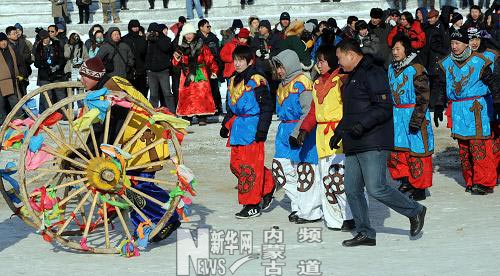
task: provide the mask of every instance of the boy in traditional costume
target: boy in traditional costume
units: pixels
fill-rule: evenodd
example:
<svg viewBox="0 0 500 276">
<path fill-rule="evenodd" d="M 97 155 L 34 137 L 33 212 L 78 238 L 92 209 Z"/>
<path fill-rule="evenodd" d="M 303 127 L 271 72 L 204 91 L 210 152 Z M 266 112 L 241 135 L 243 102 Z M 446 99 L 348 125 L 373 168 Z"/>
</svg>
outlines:
<svg viewBox="0 0 500 276">
<path fill-rule="evenodd" d="M 434 120 L 437 127 L 442 120 L 445 103 L 448 99 L 448 108 L 446 114 L 448 118 L 448 127 L 451 128 L 452 137 L 458 140 L 462 171 L 466 184 L 466 191 L 478 195 L 492 193 L 497 181 L 497 169 L 498 163 L 493 151 L 493 133 L 491 125 L 494 116 L 493 101 L 489 88 L 493 86 L 494 78 L 490 61 L 481 54 L 473 53 L 469 45 L 469 39 L 467 30 L 461 29 L 451 33 L 451 43 L 452 53 L 440 62 L 441 71 L 440 86 L 443 92 L 436 105 Z"/>
<path fill-rule="evenodd" d="M 426 189 L 432 186 L 433 169 L 432 164 L 432 156 L 434 148 L 434 140 L 429 109 L 430 90 L 428 77 L 425 68 L 416 61 L 417 54 L 412 51 L 410 40 L 407 36 L 396 36 L 392 42 L 393 63 L 389 66 L 388 75 L 393 103 L 394 141 L 394 148 L 388 161 L 388 167 L 393 179 L 400 180 L 401 184 L 399 190 L 404 193 L 409 193 L 409 197 L 417 201 L 426 199 Z"/>
<path fill-rule="evenodd" d="M 288 221 L 299 223 L 309 220 L 319 220 L 322 216 L 320 205 L 321 199 L 320 194 L 317 190 L 318 183 L 317 167 L 318 159 L 315 145 L 316 143 L 314 134 L 308 136 L 301 148 L 296 142 L 301 124 L 309 111 L 312 99 L 312 81 L 303 73 L 299 58 L 293 50 L 284 50 L 272 59 L 272 63 L 277 76 L 281 81 L 277 90 L 276 112 L 281 122 L 278 128 L 275 141 L 275 155 L 273 160 L 272 169 L 275 185 L 284 186 L 287 195 L 291 201 L 291 213 Z"/>
<path fill-rule="evenodd" d="M 264 146 L 274 110 L 267 80 L 258 72 L 254 65 L 255 59 L 251 50 L 248 46 L 237 46 L 233 52 L 235 68 L 237 73 L 229 81 L 227 98 L 227 113 L 223 121 L 219 136 L 228 138 L 228 144 L 231 148 L 231 154 L 230 167 L 232 172 L 238 179 L 238 201 L 244 208 L 234 216 L 241 219 L 260 216 L 261 209 L 267 209 L 271 204 L 275 187 L 272 176 L 271 171 L 264 166 Z"/>
<path fill-rule="evenodd" d="M 313 84 L 313 101 L 308 115 L 301 125 L 297 143 L 302 146 L 307 136 L 312 135 L 312 131 L 316 128 L 316 144 L 319 161 L 318 170 L 321 182 L 321 202 L 322 212 L 328 228 L 337 231 L 350 231 L 355 228 L 354 222 L 346 197 L 344 190 L 344 168 L 345 155 L 343 155 L 340 135 L 336 135 L 335 131 L 343 116 L 341 96 L 342 77 L 338 72 L 338 61 L 333 47 L 329 46 L 321 46 L 317 52 L 317 66 L 321 75 Z"/>
</svg>

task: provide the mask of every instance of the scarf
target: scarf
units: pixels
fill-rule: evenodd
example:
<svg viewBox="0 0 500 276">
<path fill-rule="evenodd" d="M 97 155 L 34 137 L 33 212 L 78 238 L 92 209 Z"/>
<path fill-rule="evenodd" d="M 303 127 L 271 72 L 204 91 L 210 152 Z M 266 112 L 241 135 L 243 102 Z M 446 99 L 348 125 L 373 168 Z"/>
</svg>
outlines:
<svg viewBox="0 0 500 276">
<path fill-rule="evenodd" d="M 416 58 L 417 54 L 413 52 L 412 53 L 402 60 L 400 61 L 393 61 L 392 64 L 395 71 L 398 72 L 402 70 L 402 69 L 406 67 Z"/>
<path fill-rule="evenodd" d="M 467 47 L 463 52 L 462 54 L 458 55 L 456 55 L 452 52 L 451 56 L 452 60 L 459 62 L 463 62 L 464 61 L 470 57 L 472 53 L 472 49 L 469 47 Z"/>
</svg>

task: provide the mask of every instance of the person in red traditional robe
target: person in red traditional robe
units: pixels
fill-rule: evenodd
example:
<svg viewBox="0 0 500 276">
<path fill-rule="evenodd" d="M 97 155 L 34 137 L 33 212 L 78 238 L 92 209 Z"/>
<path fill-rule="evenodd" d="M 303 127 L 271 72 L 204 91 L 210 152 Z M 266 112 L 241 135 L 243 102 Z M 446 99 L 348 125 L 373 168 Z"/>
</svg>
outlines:
<svg viewBox="0 0 500 276">
<path fill-rule="evenodd" d="M 215 114 L 215 106 L 210 84 L 209 78 L 215 79 L 219 69 L 213 55 L 208 47 L 203 43 L 203 39 L 196 36 L 196 30 L 192 24 L 188 23 L 183 26 L 179 40 L 179 46 L 173 57 L 172 63 L 175 67 L 179 67 L 181 72 L 177 111 L 177 115 L 191 118 L 197 115 L 200 126 L 206 125 L 207 116 Z M 209 77 L 207 68 L 210 68 L 211 75 Z"/>
</svg>

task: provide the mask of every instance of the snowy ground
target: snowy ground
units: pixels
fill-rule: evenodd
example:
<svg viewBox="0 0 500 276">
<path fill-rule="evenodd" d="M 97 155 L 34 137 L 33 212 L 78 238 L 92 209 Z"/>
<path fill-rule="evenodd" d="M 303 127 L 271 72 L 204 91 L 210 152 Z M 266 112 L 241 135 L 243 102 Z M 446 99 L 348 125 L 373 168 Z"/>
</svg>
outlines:
<svg viewBox="0 0 500 276">
<path fill-rule="evenodd" d="M 253 230 L 252 253 L 261 253 L 266 246 L 263 241 L 263 231 L 268 231 L 275 225 L 275 232 L 283 231 L 285 251 L 279 262 L 285 263 L 281 275 L 298 275 L 301 261 L 316 260 L 322 263 L 318 269 L 325 275 L 498 275 L 498 259 L 500 239 L 497 233 L 500 228 L 500 192 L 485 196 L 472 196 L 464 192 L 463 180 L 458 169 L 458 154 L 456 146 L 449 136 L 449 130 L 442 128 L 437 130 L 434 183 L 430 196 L 424 203 L 428 208 L 426 223 L 421 236 L 414 239 L 409 238 L 409 220 L 373 200 L 370 203 L 370 216 L 378 234 L 376 247 L 343 248 L 340 241 L 352 237 L 349 233 L 332 232 L 319 223 L 306 225 L 321 230 L 321 239 L 311 243 L 300 241 L 299 231 L 313 231 L 313 229 L 301 230 L 299 226 L 288 222 L 289 202 L 284 196 L 283 190 L 279 191 L 270 211 L 253 220 L 236 220 L 233 215 L 239 210 L 235 188 L 236 181 L 228 169 L 229 151 L 225 146 L 225 140 L 218 137 L 219 124 L 211 124 L 205 127 L 194 126 L 189 128 L 193 133 L 185 139 L 184 148 L 186 162 L 196 173 L 200 181 L 199 196 L 195 198 L 191 222 L 181 225 L 182 229 L 211 228 L 218 231 L 239 230 Z M 9 219 L 11 212 L 4 202 L 0 202 L 0 275 L 53 275 L 66 272 L 70 275 L 87 275 L 92 272 L 101 275 L 180 275 L 176 263 L 185 259 L 176 257 L 176 235 L 142 252 L 140 257 L 128 259 L 114 255 L 95 255 L 71 252 L 55 244 L 47 243 L 29 227 L 16 218 Z M 233 275 L 264 275 L 268 255 L 264 254 L 257 260 L 252 260 L 241 266 Z M 246 255 L 238 252 L 231 256 L 227 250 L 221 255 L 212 255 L 213 258 L 225 259 L 225 270 L 213 275 L 232 275 L 229 268 L 234 261 Z M 267 142 L 267 163 L 269 166 L 273 151 L 273 138 Z M 185 243 L 191 241 L 184 236 L 179 249 L 187 249 Z M 272 127 L 272 137 L 276 129 L 276 121 Z M 190 253 L 204 253 L 201 249 Z M 190 275 L 196 275 L 192 267 Z M 198 245 L 202 244 L 203 235 Z"/>
</svg>

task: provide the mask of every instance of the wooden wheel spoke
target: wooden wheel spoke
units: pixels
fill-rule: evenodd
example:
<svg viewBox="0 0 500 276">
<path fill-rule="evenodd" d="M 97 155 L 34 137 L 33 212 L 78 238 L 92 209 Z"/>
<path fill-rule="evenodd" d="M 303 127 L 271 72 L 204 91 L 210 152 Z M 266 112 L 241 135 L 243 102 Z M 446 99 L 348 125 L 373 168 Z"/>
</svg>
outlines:
<svg viewBox="0 0 500 276">
<path fill-rule="evenodd" d="M 41 149 L 42 150 L 48 153 L 61 159 L 63 159 L 83 169 L 86 169 L 87 166 L 86 165 L 79 162 L 63 155 L 57 152 L 56 150 L 49 146 L 47 146 Z"/>
<path fill-rule="evenodd" d="M 57 169 L 43 168 L 39 168 L 36 170 L 44 172 L 56 172 L 64 174 L 80 175 L 84 175 L 88 174 L 84 171 L 70 170 Z"/>
<path fill-rule="evenodd" d="M 53 141 L 57 143 L 60 147 L 64 147 L 68 149 L 77 155 L 81 158 L 87 163 L 89 162 L 89 159 L 87 158 L 82 154 L 78 151 L 72 146 L 64 141 L 58 141 L 56 134 L 51 130 L 48 128 L 44 126 L 43 128 L 46 133 L 51 137 Z"/>
<path fill-rule="evenodd" d="M 74 192 L 68 196 L 62 199 L 59 203 L 60 205 L 64 205 L 70 200 L 79 194 L 87 188 L 87 186 L 83 185 L 85 186 L 83 186 L 79 188 Z"/>
<path fill-rule="evenodd" d="M 85 225 L 85 229 L 83 234 L 82 239 L 87 237 L 89 232 L 92 221 L 94 211 L 97 204 L 97 200 L 99 196 L 100 192 L 98 191 L 97 191 L 94 196 L 93 200 L 88 216 L 87 221 Z"/>
<path fill-rule="evenodd" d="M 62 184 L 57 184 L 56 186 L 47 188 L 47 192 L 52 191 L 56 191 L 59 189 L 68 187 L 76 185 L 83 182 L 87 181 L 89 179 L 86 177 L 84 178 L 82 178 L 72 181 Z M 36 192 L 29 195 L 32 196 L 30 197 L 40 195 L 40 192 Z M 84 185 L 83 187 L 85 187 Z"/>
<path fill-rule="evenodd" d="M 99 156 L 99 149 L 96 138 L 94 130 L 92 124 L 89 129 L 90 129 L 90 134 L 94 148 L 95 152 L 95 155 L 96 157 Z"/>
<path fill-rule="evenodd" d="M 121 224 L 129 241 L 133 240 L 132 239 L 132 237 L 124 219 L 120 209 L 119 208 L 115 208 Z M 114 197 L 112 197 L 110 198 L 114 201 L 116 201 Z"/>
<path fill-rule="evenodd" d="M 94 158 L 94 154 L 93 153 L 87 145 L 86 143 L 87 139 L 84 140 L 80 134 L 80 132 L 79 131 L 75 131 L 76 137 L 87 152 L 91 158 Z M 64 109 L 63 108 L 63 112 L 64 112 L 67 119 L 68 119 L 69 127 L 70 131 L 73 130 L 74 126 L 74 121 L 72 117 L 72 113 L 71 109 L 69 114 L 68 115 L 68 110 Z"/>
<path fill-rule="evenodd" d="M 56 122 L 56 127 L 63 140 L 66 140 L 66 138 L 63 131 L 61 126 L 60 126 L 59 122 Z M 44 90 L 43 94 L 45 98 L 47 101 L 49 108 L 53 106 L 53 104 L 46 90 L 45 92 Z"/>
<path fill-rule="evenodd" d="M 133 111 L 129 111 L 125 120 L 116 137 L 115 138 L 113 145 L 116 146 L 117 146 L 123 136 L 124 133 L 126 128 L 130 122 L 131 119 L 134 113 Z"/>
<path fill-rule="evenodd" d="M 69 107 L 69 111 L 72 116 L 68 116 L 68 109 L 62 108 L 61 108 L 65 114 L 69 123 L 72 119 L 73 113 L 73 102 L 71 102 L 68 107 Z M 73 129 L 71 123 L 69 126 L 69 144 L 72 144 L 73 140 Z M 74 96 L 73 95 L 73 88 L 68 87 L 67 89 L 67 93 L 68 97 Z"/>
<path fill-rule="evenodd" d="M 163 202 L 147 194 L 132 187 L 127 187 L 127 189 L 128 189 L 134 193 L 135 193 L 141 196 L 158 205 L 163 208 L 166 206 L 166 203 Z"/>
<path fill-rule="evenodd" d="M 133 144 L 141 137 L 148 128 L 147 124 L 145 124 L 133 137 L 132 139 L 128 141 L 126 145 L 121 148 L 125 151 L 129 151 L 128 150 L 132 145 Z"/>
<path fill-rule="evenodd" d="M 103 210 L 104 227 L 105 233 L 105 244 L 106 248 L 110 248 L 109 228 L 108 221 L 107 204 L 106 202 L 103 202 L 102 208 Z M 117 212 L 119 211 L 118 209 Z"/>
<path fill-rule="evenodd" d="M 148 168 L 156 166 L 163 166 L 169 163 L 171 163 L 171 160 L 169 159 L 167 160 L 162 160 L 149 163 L 141 165 L 134 166 L 128 167 L 127 166 L 126 171 L 129 171 L 141 169 Z"/>
<path fill-rule="evenodd" d="M 131 160 L 133 160 L 139 156 L 140 156 L 145 153 L 159 145 L 165 142 L 166 140 L 163 138 L 161 138 L 156 141 L 148 145 L 140 150 L 136 152 L 131 155 Z"/>
<path fill-rule="evenodd" d="M 88 197 L 92 194 L 91 191 L 87 191 L 86 195 L 84 196 L 73 210 L 72 213 L 73 215 L 76 214 L 75 211 L 80 209 L 86 201 Z M 64 223 L 59 229 L 57 233 L 57 235 L 61 235 L 61 234 L 66 228 L 72 220 L 74 218 L 71 216 L 69 217 L 68 217 Z"/>
<path fill-rule="evenodd" d="M 127 196 L 122 194 L 121 196 L 138 214 L 146 221 L 151 220 L 136 206 L 130 200 Z"/>
<path fill-rule="evenodd" d="M 107 110 L 106 114 L 105 125 L 103 141 L 102 143 L 105 144 L 109 143 L 108 142 L 109 130 L 110 126 L 111 114 L 111 108 L 110 106 Z M 103 159 L 106 155 L 103 151 L 102 154 Z"/>
<path fill-rule="evenodd" d="M 163 180 L 151 178 L 142 177 L 134 176 L 130 176 L 128 175 L 126 176 L 130 178 L 130 180 L 136 180 L 140 181 L 149 182 L 166 185 L 172 186 L 176 186 L 177 184 L 177 183 L 165 181 Z"/>
<path fill-rule="evenodd" d="M 44 177 L 50 174 L 49 172 L 45 172 L 47 173 L 43 173 L 39 174 L 33 178 L 26 181 L 26 186 L 27 186 Z"/>
</svg>

